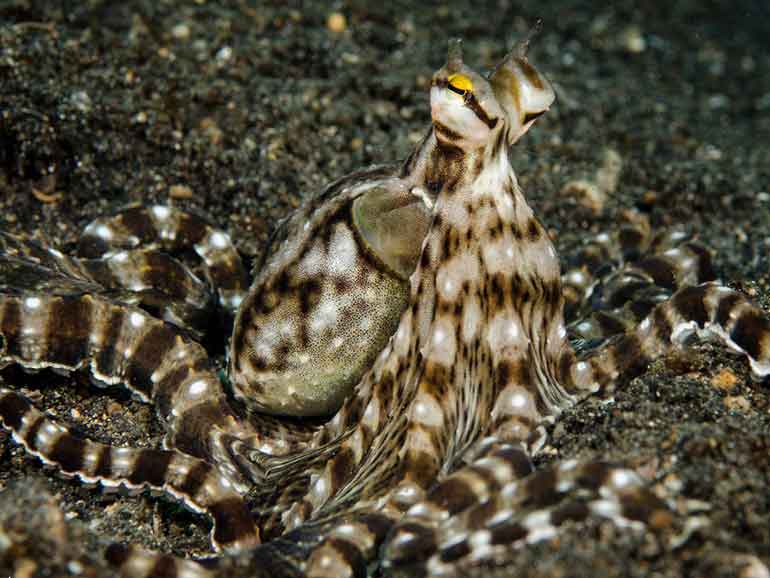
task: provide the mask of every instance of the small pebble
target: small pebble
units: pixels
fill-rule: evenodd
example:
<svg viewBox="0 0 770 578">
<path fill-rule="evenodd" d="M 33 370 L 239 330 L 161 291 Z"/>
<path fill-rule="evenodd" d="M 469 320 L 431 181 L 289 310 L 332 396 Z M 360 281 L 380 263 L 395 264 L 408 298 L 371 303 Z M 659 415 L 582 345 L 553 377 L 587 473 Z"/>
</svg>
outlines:
<svg viewBox="0 0 770 578">
<path fill-rule="evenodd" d="M 107 413 L 111 416 L 119 413 L 123 411 L 123 407 L 120 403 L 113 401 L 108 404 L 107 408 Z"/>
<path fill-rule="evenodd" d="M 736 411 L 747 412 L 751 409 L 751 404 L 749 400 L 744 396 L 727 396 L 724 400 L 724 404 L 727 409 L 732 411 Z"/>
<path fill-rule="evenodd" d="M 190 187 L 186 185 L 177 184 L 171 186 L 169 190 L 169 196 L 174 199 L 189 199 L 193 197 L 193 192 Z"/>
<path fill-rule="evenodd" d="M 644 52 L 646 49 L 646 41 L 640 30 L 634 26 L 630 26 L 623 31 L 621 35 L 621 43 L 626 51 L 634 54 Z"/>
<path fill-rule="evenodd" d="M 347 23 L 346 19 L 344 15 L 338 12 L 333 12 L 327 17 L 326 24 L 328 30 L 334 33 L 340 33 L 344 32 L 347 28 Z"/>
<path fill-rule="evenodd" d="M 565 184 L 561 190 L 561 195 L 572 197 L 580 205 L 591 210 L 595 214 L 599 214 L 603 209 L 607 198 L 605 192 L 600 189 L 595 183 L 585 180 L 573 180 Z"/>
<path fill-rule="evenodd" d="M 185 23 L 181 23 L 173 26 L 171 33 L 174 38 L 178 40 L 185 40 L 189 39 L 191 32 L 189 26 Z"/>
<path fill-rule="evenodd" d="M 729 368 L 724 368 L 711 379 L 711 384 L 721 390 L 726 391 L 732 390 L 738 382 L 738 378 Z"/>
</svg>

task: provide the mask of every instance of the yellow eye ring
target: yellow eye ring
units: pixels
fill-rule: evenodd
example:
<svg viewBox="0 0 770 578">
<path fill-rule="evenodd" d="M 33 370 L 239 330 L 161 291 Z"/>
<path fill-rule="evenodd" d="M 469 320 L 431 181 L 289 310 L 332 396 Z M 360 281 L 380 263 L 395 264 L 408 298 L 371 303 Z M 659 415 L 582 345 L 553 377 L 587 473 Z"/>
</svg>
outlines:
<svg viewBox="0 0 770 578">
<path fill-rule="evenodd" d="M 464 95 L 465 93 L 474 91 L 472 81 L 468 77 L 461 74 L 451 74 L 448 79 L 448 88 L 458 94 Z"/>
</svg>

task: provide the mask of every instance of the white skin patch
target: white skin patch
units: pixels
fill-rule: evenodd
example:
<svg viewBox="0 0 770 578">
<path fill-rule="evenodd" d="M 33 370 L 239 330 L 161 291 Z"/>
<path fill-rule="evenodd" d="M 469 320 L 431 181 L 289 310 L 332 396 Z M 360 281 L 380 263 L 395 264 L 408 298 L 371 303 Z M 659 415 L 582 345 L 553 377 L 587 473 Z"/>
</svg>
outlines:
<svg viewBox="0 0 770 578">
<path fill-rule="evenodd" d="M 492 351 L 498 353 L 511 348 L 524 348 L 528 342 L 523 338 L 520 326 L 517 320 L 509 318 L 507 313 L 501 312 L 487 324 L 486 331 L 486 338 Z"/>
<path fill-rule="evenodd" d="M 233 294 L 223 299 L 223 303 L 229 306 L 230 309 L 237 309 L 240 305 L 244 298 L 244 294 Z"/>
<path fill-rule="evenodd" d="M 412 421 L 432 427 L 441 427 L 444 421 L 443 416 L 443 412 L 440 405 L 434 397 L 424 393 L 419 393 L 413 403 L 410 417 Z"/>
<path fill-rule="evenodd" d="M 307 252 L 298 265 L 298 275 L 301 277 L 312 277 L 326 272 L 325 263 L 325 254 L 320 242 L 316 242 L 311 249 Z"/>
<path fill-rule="evenodd" d="M 111 240 L 114 236 L 112 229 L 108 226 L 103 224 L 96 227 L 95 231 L 94 231 L 96 235 L 102 239 L 107 241 Z"/>
<path fill-rule="evenodd" d="M 329 273 L 333 275 L 341 275 L 350 276 L 356 265 L 358 258 L 358 248 L 354 238 L 348 228 L 342 225 L 337 225 L 329 246 L 329 253 L 331 257 L 328 262 Z"/>
<path fill-rule="evenodd" d="M 482 314 L 480 305 L 477 297 L 473 296 L 466 301 L 463 311 L 462 332 L 462 340 L 467 343 L 471 342 L 477 335 L 482 322 Z"/>
<path fill-rule="evenodd" d="M 211 245 L 217 249 L 225 249 L 230 245 L 230 241 L 226 234 L 220 231 L 214 231 L 210 236 L 209 240 Z"/>
<path fill-rule="evenodd" d="M 129 317 L 129 321 L 132 327 L 136 328 L 140 328 L 145 324 L 145 319 L 140 313 L 136 312 L 132 312 Z"/>
<path fill-rule="evenodd" d="M 478 259 L 473 255 L 457 255 L 440 265 L 436 275 L 437 288 L 441 297 L 447 300 L 452 301 L 456 300 L 459 290 L 464 280 L 475 281 L 480 276 L 480 269 Z"/>
<path fill-rule="evenodd" d="M 312 313 L 309 323 L 309 327 L 312 332 L 318 334 L 324 330 L 333 327 L 337 322 L 339 311 L 338 305 L 333 299 L 323 299 L 316 309 Z"/>
<path fill-rule="evenodd" d="M 612 472 L 610 479 L 610 484 L 616 489 L 623 489 L 632 486 L 640 485 L 637 477 L 628 470 L 619 469 Z"/>
<path fill-rule="evenodd" d="M 437 362 L 449 368 L 454 362 L 456 351 L 456 342 L 453 324 L 450 320 L 442 318 L 435 321 L 432 331 L 428 351 L 424 351 L 424 355 L 429 359 Z"/>
<path fill-rule="evenodd" d="M 493 413 L 497 415 L 527 417 L 533 419 L 537 419 L 538 413 L 535 403 L 530 393 L 520 386 L 515 384 L 509 384 L 501 393 L 497 399 Z"/>
<path fill-rule="evenodd" d="M 39 308 L 42 303 L 41 299 L 38 297 L 28 297 L 24 299 L 24 307 L 30 310 L 34 310 Z"/>
<path fill-rule="evenodd" d="M 188 385 L 188 394 L 192 397 L 197 397 L 201 395 L 206 391 L 208 386 L 206 382 L 202 380 L 198 380 Z"/>
<path fill-rule="evenodd" d="M 151 208 L 151 210 L 155 218 L 161 221 L 168 219 L 170 215 L 170 211 L 169 207 L 164 206 L 160 205 L 156 205 Z"/>
<path fill-rule="evenodd" d="M 493 275 L 497 273 L 511 274 L 516 263 L 512 261 L 513 253 L 513 247 L 509 239 L 501 238 L 496 241 L 484 243 L 482 248 L 483 262 L 488 274 Z"/>
</svg>

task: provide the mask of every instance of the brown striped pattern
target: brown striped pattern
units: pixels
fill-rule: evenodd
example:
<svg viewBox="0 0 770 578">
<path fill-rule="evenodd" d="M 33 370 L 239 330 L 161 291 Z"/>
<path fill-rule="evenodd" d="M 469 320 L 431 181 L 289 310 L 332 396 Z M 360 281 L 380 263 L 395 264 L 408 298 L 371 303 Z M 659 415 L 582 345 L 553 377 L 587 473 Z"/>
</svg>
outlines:
<svg viewBox="0 0 770 578">
<path fill-rule="evenodd" d="M 48 465 L 54 465 L 63 473 L 90 483 L 99 482 L 105 485 L 132 488 L 149 488 L 162 491 L 184 502 L 193 509 L 206 512 L 213 518 L 212 542 L 218 549 L 241 549 L 258 543 L 258 532 L 254 525 L 249 511 L 241 496 L 232 490 L 232 484 L 213 466 L 203 461 L 173 450 L 118 448 L 76 437 L 65 428 L 49 419 L 20 394 L 8 389 L 0 388 L 0 424 L 13 433 L 15 440 Z"/>
</svg>

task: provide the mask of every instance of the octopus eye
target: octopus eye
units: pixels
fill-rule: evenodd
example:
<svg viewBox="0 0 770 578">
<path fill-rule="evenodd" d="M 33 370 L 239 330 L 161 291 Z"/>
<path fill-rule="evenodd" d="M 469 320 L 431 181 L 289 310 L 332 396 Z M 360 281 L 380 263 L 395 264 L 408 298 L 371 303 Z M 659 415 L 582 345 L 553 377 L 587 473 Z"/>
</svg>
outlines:
<svg viewBox="0 0 770 578">
<path fill-rule="evenodd" d="M 461 96 L 465 97 L 468 93 L 472 93 L 473 89 L 472 81 L 466 76 L 459 74 L 454 74 L 450 76 L 449 75 L 447 88 L 451 91 Z"/>
</svg>

